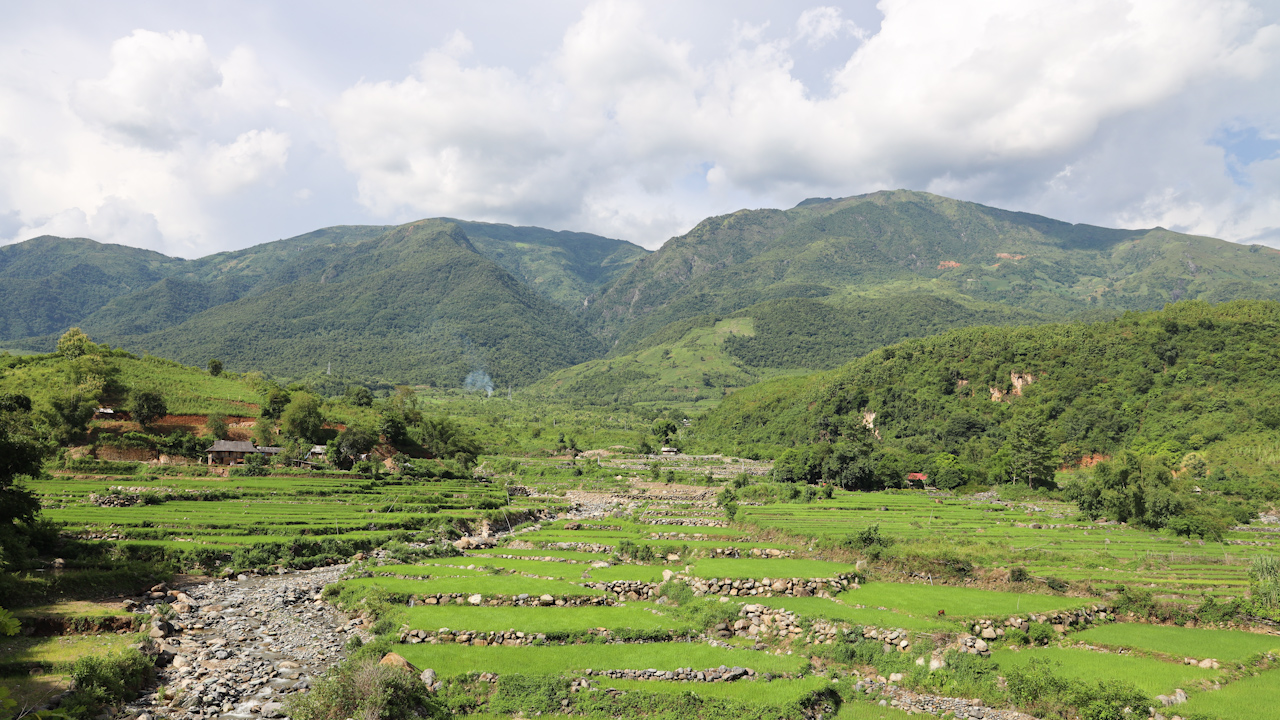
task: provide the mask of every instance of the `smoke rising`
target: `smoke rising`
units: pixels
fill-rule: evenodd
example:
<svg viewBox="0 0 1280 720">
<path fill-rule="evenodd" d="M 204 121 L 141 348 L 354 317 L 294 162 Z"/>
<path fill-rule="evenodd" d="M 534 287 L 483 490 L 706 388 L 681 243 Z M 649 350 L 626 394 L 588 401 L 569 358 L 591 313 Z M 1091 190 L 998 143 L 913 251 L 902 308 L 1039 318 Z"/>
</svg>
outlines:
<svg viewBox="0 0 1280 720">
<path fill-rule="evenodd" d="M 492 380 L 488 373 L 482 369 L 477 369 L 468 374 L 464 381 L 464 388 L 468 391 L 482 391 L 486 392 L 486 396 L 491 396 L 494 389 L 494 385 Z"/>
</svg>

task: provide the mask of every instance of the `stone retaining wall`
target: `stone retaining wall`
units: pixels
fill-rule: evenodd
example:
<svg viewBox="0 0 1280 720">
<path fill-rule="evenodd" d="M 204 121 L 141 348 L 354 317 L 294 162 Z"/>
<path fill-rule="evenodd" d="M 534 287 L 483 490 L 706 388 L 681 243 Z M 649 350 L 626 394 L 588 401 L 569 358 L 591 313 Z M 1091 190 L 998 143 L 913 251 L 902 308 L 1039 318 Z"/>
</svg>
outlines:
<svg viewBox="0 0 1280 720">
<path fill-rule="evenodd" d="M 410 598 L 410 607 L 420 602 L 427 605 L 441 605 L 450 604 L 480 606 L 556 606 L 560 607 L 595 606 L 611 606 L 617 604 L 614 599 L 604 595 L 564 596 L 557 597 L 547 594 L 536 596 L 522 594 L 514 596 L 455 593 L 441 593 L 437 594 L 415 595 Z"/>
<path fill-rule="evenodd" d="M 761 596 L 766 597 L 784 596 L 803 597 L 821 597 L 828 598 L 845 590 L 858 588 L 857 576 L 850 574 L 832 578 L 791 578 L 754 580 L 750 579 L 709 579 L 694 578 L 687 581 L 696 594 L 735 597 Z"/>
</svg>

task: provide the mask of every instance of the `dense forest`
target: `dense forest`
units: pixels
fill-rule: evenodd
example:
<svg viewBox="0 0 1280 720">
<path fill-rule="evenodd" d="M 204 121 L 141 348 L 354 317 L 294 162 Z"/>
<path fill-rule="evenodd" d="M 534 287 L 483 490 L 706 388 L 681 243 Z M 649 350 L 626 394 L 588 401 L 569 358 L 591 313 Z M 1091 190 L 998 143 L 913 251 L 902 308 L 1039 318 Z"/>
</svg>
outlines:
<svg viewBox="0 0 1280 720">
<path fill-rule="evenodd" d="M 977 325 L 1036 324 L 1053 319 L 1033 312 L 993 304 L 967 303 L 923 292 L 876 298 L 853 298 L 837 305 L 801 298 L 767 301 L 727 315 L 704 315 L 674 322 L 638 342 L 630 353 L 598 359 L 557 372 L 531 387 L 534 395 L 564 397 L 591 404 L 676 401 L 719 398 L 729 391 L 780 374 L 833 368 L 879 347 L 908 338 L 923 337 L 957 327 Z"/>
<path fill-rule="evenodd" d="M 1019 327 L 973 327 L 883 348 L 831 372 L 767 382 L 736 392 L 695 424 L 694 438 L 700 449 L 778 457 L 778 477 L 869 489 L 906 485 L 909 473 L 924 473 L 931 483 L 945 487 L 992 482 L 1052 483 L 1056 467 L 1103 461 L 1082 507 L 1109 508 L 1107 514 L 1142 518 L 1149 508 L 1128 494 L 1127 482 L 1183 480 L 1189 496 L 1195 485 L 1273 500 L 1280 496 L 1276 432 L 1280 427 L 1280 355 L 1274 350 L 1280 337 L 1280 302 L 1238 301 L 1217 305 L 1187 300 L 1157 312 L 1129 313 L 1110 321 Z"/>
<path fill-rule="evenodd" d="M 1119 230 L 1066 223 L 1035 215 L 1006 211 L 920 192 L 896 191 L 802 204 L 790 210 L 747 210 L 708 219 L 638 262 L 591 303 L 586 315 L 593 329 L 620 354 L 628 352 L 647 335 L 672 322 L 703 314 L 726 314 L 768 300 L 787 298 L 823 298 L 835 305 L 849 292 L 890 295 L 913 289 L 1012 306 L 1060 317 L 1093 309 L 1144 310 L 1182 299 L 1280 299 L 1280 252 L 1258 246 L 1249 247 L 1162 230 Z"/>
<path fill-rule="evenodd" d="M 370 381 L 459 387 L 467 377 L 487 378 L 481 386 L 535 386 L 536 394 L 597 403 L 660 402 L 709 403 L 759 380 L 835 367 L 884 345 L 960 327 L 1104 319 L 1127 310 L 1154 310 L 1173 300 L 1280 299 L 1280 252 L 1155 229 L 1119 230 L 1067 223 L 916 192 L 893 191 L 841 199 L 814 199 L 789 210 L 746 210 L 705 220 L 653 253 L 626 242 L 583 233 L 445 219 L 423 220 L 403 226 L 340 226 L 191 261 L 82 239 L 39 238 L 0 249 L 0 347 L 47 353 L 64 330 L 76 325 L 101 341 L 194 364 L 217 355 L 234 371 L 258 370 L 290 380 L 333 369 Z M 444 244 L 418 241 L 433 233 L 458 239 Z"/>
</svg>

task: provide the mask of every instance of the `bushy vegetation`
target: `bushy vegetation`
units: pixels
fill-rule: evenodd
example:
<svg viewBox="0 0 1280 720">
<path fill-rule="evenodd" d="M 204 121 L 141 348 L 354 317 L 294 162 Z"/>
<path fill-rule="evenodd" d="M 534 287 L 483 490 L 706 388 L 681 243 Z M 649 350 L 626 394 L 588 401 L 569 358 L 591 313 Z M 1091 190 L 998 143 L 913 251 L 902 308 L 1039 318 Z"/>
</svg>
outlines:
<svg viewBox="0 0 1280 720">
<path fill-rule="evenodd" d="M 734 394 L 696 426 L 696 441 L 705 449 L 776 454 L 776 480 L 834 483 L 846 488 L 871 489 L 907 486 L 914 471 L 944 489 L 972 483 L 1018 482 L 1035 486 L 1053 483 L 1054 467 L 1089 457 L 1119 455 L 1114 462 L 1098 464 L 1089 480 L 1073 491 L 1085 515 L 1170 528 L 1181 534 L 1217 538 L 1225 525 L 1247 521 L 1258 501 L 1280 498 L 1280 474 L 1241 451 L 1269 434 L 1267 410 L 1280 374 L 1280 361 L 1248 349 L 1273 343 L 1280 323 L 1280 305 L 1268 302 L 1239 302 L 1216 306 L 1189 301 L 1157 313 L 1131 314 L 1110 322 L 1002 330 L 974 328 L 886 348 L 828 374 L 765 383 Z M 1253 480 L 1239 474 L 1245 468 L 1255 471 Z M 1197 496 L 1192 486 L 1215 492 Z"/>
<path fill-rule="evenodd" d="M 893 191 L 804 205 L 788 210 L 747 210 L 708 219 L 635 265 L 587 307 L 586 315 L 600 336 L 617 341 L 616 352 L 630 352 L 647 336 L 672 322 L 710 313 L 729 313 L 764 301 L 787 298 L 819 299 L 861 294 L 890 303 L 888 288 L 919 288 L 968 301 L 984 301 L 1058 316 L 1107 308 L 1113 311 L 1154 309 L 1177 299 L 1277 298 L 1276 273 L 1263 280 L 1257 264 L 1274 266 L 1280 258 L 1226 242 L 1181 235 L 1163 230 L 1129 231 L 1078 225 L 961 202 L 921 192 Z M 804 332 L 796 345 L 804 353 Z"/>
<path fill-rule="evenodd" d="M 343 720 L 347 718 L 361 718 L 365 720 L 408 720 L 420 718 L 428 720 L 443 720 L 451 716 L 425 685 L 410 671 L 402 668 L 379 664 L 377 659 L 367 658 L 359 661 L 341 664 L 315 683 L 310 692 L 294 696 L 288 707 L 288 716 L 304 720 Z"/>
<path fill-rule="evenodd" d="M 151 678 L 155 661 L 135 649 L 130 648 L 113 655 L 88 655 L 76 660 L 71 670 L 72 692 L 60 704 L 58 710 L 75 718 L 91 718 L 104 707 L 135 698 Z"/>
</svg>

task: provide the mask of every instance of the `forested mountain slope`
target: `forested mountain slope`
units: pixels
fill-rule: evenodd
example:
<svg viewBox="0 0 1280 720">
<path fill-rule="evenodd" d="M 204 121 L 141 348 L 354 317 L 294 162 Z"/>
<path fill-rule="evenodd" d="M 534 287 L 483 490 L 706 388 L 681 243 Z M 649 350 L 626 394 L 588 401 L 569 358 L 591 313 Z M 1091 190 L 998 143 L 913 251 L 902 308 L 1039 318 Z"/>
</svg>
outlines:
<svg viewBox="0 0 1280 720">
<path fill-rule="evenodd" d="M 659 251 L 637 262 L 599 297 L 591 298 L 586 313 L 590 327 L 619 353 L 628 352 L 646 336 L 672 322 L 705 314 L 726 314 L 766 300 L 785 298 L 821 298 L 833 303 L 850 294 L 894 295 L 913 289 L 1003 304 L 1061 317 L 1089 309 L 1154 309 L 1181 299 L 1280 299 L 1280 252 L 1162 230 L 1119 230 L 1065 223 L 1035 215 L 1006 211 L 920 192 L 893 191 L 835 200 L 808 201 L 790 210 L 746 210 L 705 220 L 686 235 L 669 240 Z"/>
<path fill-rule="evenodd" d="M 379 237 L 396 226 L 334 226 L 295 237 L 190 260 L 90 240 L 44 237 L 0 249 L 0 341 L 46 336 L 38 340 L 12 344 L 47 349 L 61 332 L 76 324 L 106 340 L 164 330 L 216 306 L 269 291 L 317 274 L 340 250 Z M 444 220 L 458 224 L 467 233 L 476 252 L 501 265 L 544 296 L 566 307 L 580 308 L 585 297 L 596 292 L 647 251 L 631 243 L 588 234 L 486 223 Z"/>
<path fill-rule="evenodd" d="M 1236 301 L 1218 305 L 1186 300 L 1156 312 L 1129 313 L 1109 322 L 1052 324 L 1033 327 L 972 327 L 886 347 L 830 372 L 764 382 L 731 394 L 692 428 L 699 450 L 777 454 L 788 448 L 807 448 L 863 435 L 869 424 L 875 431 L 867 472 L 889 474 L 913 471 L 952 473 L 959 479 L 982 479 L 1008 471 L 1011 438 L 1019 433 L 1041 438 L 1034 443 L 1054 463 L 1072 464 L 1084 457 L 1130 450 L 1141 456 L 1156 456 L 1176 471 L 1194 451 L 1209 468 L 1234 468 L 1277 481 L 1275 434 L 1280 425 L 1280 302 Z"/>
<path fill-rule="evenodd" d="M 113 298 L 150 286 L 183 266 L 185 261 L 150 251 L 120 245 L 104 244 L 81 238 L 68 239 L 43 236 L 20 243 L 0 247 L 0 340 L 63 332 L 69 327 Z"/>
<path fill-rule="evenodd" d="M 1038 323 L 1050 320 L 1034 312 L 993 304 L 967 303 L 922 292 L 884 298 L 853 298 L 836 305 L 800 298 L 767 301 L 736 312 L 720 315 L 703 315 L 675 322 L 637 342 L 629 353 L 598 359 L 553 373 L 529 389 L 535 395 L 564 397 L 587 403 L 634 402 L 714 402 L 730 391 L 773 376 L 833 368 L 874 349 L 907 338 L 928 336 L 959 326 Z"/>
<path fill-rule="evenodd" d="M 548 230 L 542 228 L 467 221 L 443 218 L 458 225 L 468 236 L 476 250 L 501 266 L 548 298 L 567 307 L 579 309 L 588 296 L 599 292 L 640 258 L 650 254 L 648 250 L 626 241 L 610 239 L 587 233 Z"/>
<path fill-rule="evenodd" d="M 313 264 L 290 283 L 200 312 L 179 325 L 147 334 L 112 338 L 112 342 L 197 366 L 212 356 L 222 359 L 231 370 L 257 370 L 292 376 L 328 369 L 407 382 L 457 386 L 473 371 L 487 371 L 498 384 L 525 384 L 552 370 L 582 362 L 602 353 L 603 349 L 577 319 L 477 252 L 457 224 L 431 220 L 401 226 L 373 239 L 333 249 L 326 262 Z"/>
</svg>

